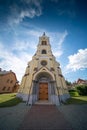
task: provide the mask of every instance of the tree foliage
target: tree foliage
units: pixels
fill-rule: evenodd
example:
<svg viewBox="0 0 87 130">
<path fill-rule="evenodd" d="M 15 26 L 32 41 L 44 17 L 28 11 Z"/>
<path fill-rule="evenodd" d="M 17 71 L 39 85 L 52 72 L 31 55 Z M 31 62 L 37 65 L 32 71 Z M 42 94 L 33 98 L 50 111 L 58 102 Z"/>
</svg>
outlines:
<svg viewBox="0 0 87 130">
<path fill-rule="evenodd" d="M 66 85 L 70 86 L 71 84 L 72 83 L 66 80 Z"/>
<path fill-rule="evenodd" d="M 87 85 L 79 85 L 77 86 L 76 87 L 77 92 L 78 90 L 79 95 L 83 95 L 83 96 L 87 95 Z"/>
</svg>

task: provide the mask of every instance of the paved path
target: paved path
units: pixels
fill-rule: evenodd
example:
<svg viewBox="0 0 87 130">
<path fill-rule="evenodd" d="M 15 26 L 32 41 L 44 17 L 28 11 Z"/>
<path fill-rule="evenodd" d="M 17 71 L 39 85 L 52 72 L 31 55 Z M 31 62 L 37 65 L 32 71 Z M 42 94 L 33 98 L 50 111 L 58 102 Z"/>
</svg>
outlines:
<svg viewBox="0 0 87 130">
<path fill-rule="evenodd" d="M 36 105 L 35 108 L 36 106 L 35 110 L 31 109 L 31 107 L 30 106 L 26 106 L 26 104 L 25 103 L 21 103 L 16 106 L 12 107 L 0 108 L 0 130 L 17 130 L 21 128 L 23 130 L 24 127 L 24 122 L 27 120 L 27 123 L 26 122 L 25 124 L 25 125 L 27 124 L 31 121 L 28 122 L 28 117 L 29 119 L 33 119 L 34 117 L 33 123 L 39 122 L 39 118 L 42 111 L 44 113 L 41 115 L 41 119 L 43 119 L 42 122 L 42 124 L 40 124 L 41 128 L 40 130 L 44 130 L 44 126 L 42 129 L 42 127 L 43 125 L 50 129 L 47 130 L 49 130 L 53 129 L 53 127 L 55 128 L 54 130 L 56 129 L 56 123 L 58 123 L 57 126 L 58 127 L 59 127 L 58 124 L 61 126 L 64 125 L 64 128 L 66 124 L 65 123 L 61 124 L 61 120 L 59 120 L 59 118 L 63 120 L 65 122 L 69 121 L 68 122 L 72 125 L 73 130 L 87 130 L 87 104 L 77 105 L 62 105 L 57 107 L 53 106 L 55 107 L 55 112 L 56 113 L 52 112 L 52 107 L 48 106 L 51 108 L 49 109 L 48 107 L 48 111 L 44 105 L 44 110 L 42 109 L 40 105 L 40 109 L 39 110 Z M 54 123 L 51 124 L 51 119 Z M 36 110 L 36 117 L 34 114 Z M 50 117 L 50 120 L 47 119 Z M 56 118 L 56 114 L 57 116 L 58 118 Z M 70 126 L 70 128 L 69 130 L 72 128 Z M 39 130 L 37 129 L 35 128 L 35 130 Z M 26 130 L 30 130 L 32 129 L 28 129 Z M 47 125 L 45 123 L 46 121 Z M 32 111 L 32 116 L 31 114 Z M 47 113 L 46 115 L 44 114 Z M 63 129 L 65 130 L 65 128 Z M 41 120 L 40 121 L 41 123 Z M 32 121 L 31 122 L 32 124 Z M 48 129 L 45 129 L 46 130 Z"/>
<path fill-rule="evenodd" d="M 75 105 L 71 104 L 73 105 L 62 105 L 58 107 L 58 110 L 61 111 L 64 116 L 70 123 L 71 125 L 72 123 L 73 130 L 87 130 L 87 104 Z"/>
<path fill-rule="evenodd" d="M 31 108 L 26 114 L 23 121 L 22 122 L 19 128 L 19 130 L 72 130 L 71 126 L 68 121 L 64 118 L 64 115 L 60 112 L 56 106 L 52 105 L 35 105 L 31 107 Z"/>
<path fill-rule="evenodd" d="M 27 107 L 25 103 L 20 103 L 17 105 L 12 107 L 0 108 L 0 130 L 17 130 L 19 126 L 23 120 L 27 112 L 28 112 L 30 108 L 28 105 Z"/>
</svg>

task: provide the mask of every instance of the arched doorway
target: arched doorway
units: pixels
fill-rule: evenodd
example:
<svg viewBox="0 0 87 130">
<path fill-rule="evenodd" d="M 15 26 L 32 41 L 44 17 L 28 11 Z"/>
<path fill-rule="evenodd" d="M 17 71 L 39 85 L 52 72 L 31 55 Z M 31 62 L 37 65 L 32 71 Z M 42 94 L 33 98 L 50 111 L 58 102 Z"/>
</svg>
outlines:
<svg viewBox="0 0 87 130">
<path fill-rule="evenodd" d="M 36 101 L 41 100 L 42 101 L 46 100 L 51 101 L 52 93 L 54 95 L 55 94 L 55 90 L 54 79 L 53 75 L 49 74 L 51 73 L 45 72 L 41 72 L 37 73 L 34 77 L 33 90 L 33 95 L 37 95 L 33 97 L 37 97 L 36 98 Z M 34 99 L 35 102 L 35 98 Z"/>
<path fill-rule="evenodd" d="M 36 77 L 37 82 L 38 80 L 38 93 L 37 97 L 38 95 L 38 100 L 50 100 L 50 95 L 51 87 L 50 83 L 53 79 L 51 75 L 48 73 L 46 72 L 43 72 L 39 73 Z"/>
</svg>

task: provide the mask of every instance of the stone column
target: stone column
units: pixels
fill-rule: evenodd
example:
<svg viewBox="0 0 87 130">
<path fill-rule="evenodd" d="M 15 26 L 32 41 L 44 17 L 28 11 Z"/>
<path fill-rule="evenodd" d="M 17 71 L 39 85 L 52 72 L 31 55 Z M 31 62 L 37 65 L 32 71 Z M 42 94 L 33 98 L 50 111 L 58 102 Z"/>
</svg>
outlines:
<svg viewBox="0 0 87 130">
<path fill-rule="evenodd" d="M 32 100 L 34 104 L 37 100 L 37 94 L 38 90 L 37 92 L 38 88 L 37 84 L 38 82 L 34 80 L 33 81 L 33 87 L 32 96 Z"/>
<path fill-rule="evenodd" d="M 59 105 L 59 98 L 57 94 L 56 83 L 56 81 L 52 81 L 50 82 L 51 84 L 51 100 L 54 104 Z"/>
</svg>

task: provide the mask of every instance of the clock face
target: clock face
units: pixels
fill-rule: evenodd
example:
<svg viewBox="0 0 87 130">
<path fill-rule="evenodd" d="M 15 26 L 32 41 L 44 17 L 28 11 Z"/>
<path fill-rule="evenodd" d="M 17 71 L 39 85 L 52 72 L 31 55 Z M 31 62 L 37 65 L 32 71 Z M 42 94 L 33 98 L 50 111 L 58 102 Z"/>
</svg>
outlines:
<svg viewBox="0 0 87 130">
<path fill-rule="evenodd" d="M 46 64 L 47 66 L 47 61 L 41 61 L 41 65 L 45 66 Z"/>
</svg>

